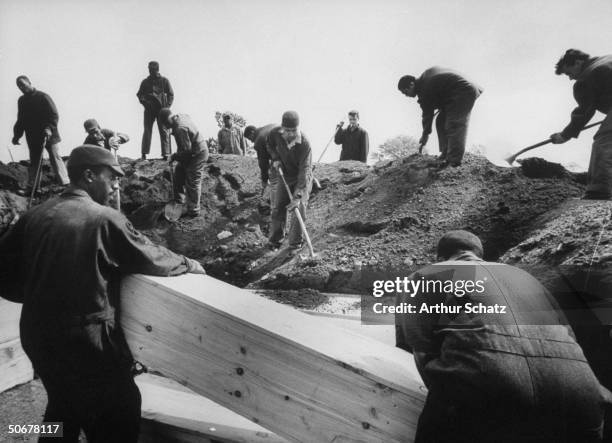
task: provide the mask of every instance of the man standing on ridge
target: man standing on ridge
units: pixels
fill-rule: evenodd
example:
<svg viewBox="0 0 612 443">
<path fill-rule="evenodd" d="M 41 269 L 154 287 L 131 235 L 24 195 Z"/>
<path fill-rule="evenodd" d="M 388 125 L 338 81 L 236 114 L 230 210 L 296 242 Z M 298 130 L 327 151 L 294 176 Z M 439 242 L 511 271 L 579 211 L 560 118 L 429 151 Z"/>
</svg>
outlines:
<svg viewBox="0 0 612 443">
<path fill-rule="evenodd" d="M 223 119 L 223 125 L 218 133 L 218 138 L 219 154 L 232 154 L 245 156 L 246 152 L 246 145 L 243 133 L 239 126 L 235 125 L 231 113 L 225 112 L 222 117 Z"/>
<path fill-rule="evenodd" d="M 187 207 L 186 217 L 196 217 L 200 215 L 201 188 L 204 174 L 204 168 L 209 156 L 208 144 L 188 114 L 173 114 L 169 108 L 163 108 L 159 114 L 159 121 L 165 126 L 170 128 L 175 139 L 177 147 L 177 152 L 172 154 L 171 161 L 177 161 L 174 177 L 174 195 L 178 202 L 183 203 L 186 199 Z"/>
<path fill-rule="evenodd" d="M 342 145 L 340 157 L 339 161 L 350 160 L 361 161 L 367 163 L 369 147 L 369 137 L 367 131 L 359 125 L 359 112 L 356 110 L 351 110 L 348 114 L 349 126 L 345 129 L 342 128 L 343 122 L 338 124 L 337 129 L 334 139 L 335 144 Z"/>
<path fill-rule="evenodd" d="M 25 131 L 26 140 L 28 145 L 30 162 L 28 173 L 28 185 L 31 190 L 33 186 L 39 163 L 42 161 L 43 149 L 47 150 L 51 166 L 56 176 L 57 182 L 61 185 L 67 185 L 69 181 L 65 165 L 59 154 L 59 143 L 61 139 L 57 128 L 59 117 L 56 107 L 52 99 L 45 93 L 34 88 L 29 79 L 24 74 L 16 78 L 17 86 L 23 94 L 18 100 L 18 117 L 14 126 L 12 144 L 17 145 Z"/>
<path fill-rule="evenodd" d="M 275 201 L 272 205 L 271 224 L 269 239 L 270 247 L 278 248 L 284 236 L 284 227 L 286 223 L 287 211 L 292 212 L 294 208 L 298 208 L 304 221 L 306 217 L 305 211 L 309 197 L 309 186 L 311 182 L 312 168 L 312 151 L 308 140 L 299 128 L 299 117 L 296 111 L 287 111 L 283 114 L 281 125 L 272 129 L 268 137 L 267 147 L 268 153 L 272 161 L 272 167 L 277 169 L 281 168 L 292 195 L 288 195 L 281 176 L 277 182 L 275 192 Z M 289 235 L 289 248 L 298 249 L 302 247 L 303 236 L 300 225 L 293 214 Z"/>
<path fill-rule="evenodd" d="M 439 158 L 442 162 L 442 166 L 449 165 L 455 167 L 461 164 L 465 150 L 466 139 L 470 115 L 476 99 L 481 95 L 483 89 L 457 72 L 446 68 L 436 66 L 426 70 L 419 78 L 409 75 L 401 77 L 398 83 L 398 89 L 405 95 L 409 97 L 418 97 L 418 102 L 422 109 L 422 121 L 423 131 L 419 143 L 421 148 L 425 146 L 432 131 L 432 126 L 435 110 L 440 110 L 435 123 L 438 135 L 440 154 Z"/>
<path fill-rule="evenodd" d="M 612 115 L 610 111 L 612 107 L 612 55 L 593 57 L 588 54 L 576 49 L 568 49 L 556 65 L 555 72 L 558 75 L 566 74 L 570 80 L 574 80 L 573 94 L 578 106 L 572 111 L 570 123 L 561 131 L 551 135 L 551 139 L 554 144 L 562 144 L 572 138 L 577 138 L 580 132 L 598 110 L 607 115 L 598 131 L 594 135 L 587 177 L 587 188 L 583 198 L 609 200 L 612 196 Z"/>
<path fill-rule="evenodd" d="M 133 273 L 162 276 L 205 272 L 198 262 L 154 244 L 135 229 L 121 213 L 107 206 L 110 197 L 118 188 L 118 178 L 124 174 L 114 156 L 108 151 L 97 146 L 83 145 L 73 150 L 68 161 L 68 172 L 71 184 L 60 196 L 38 205 L 23 215 L 11 230 L 0 239 L 0 294 L 11 301 L 23 303 L 20 322 L 20 336 L 23 347 L 47 391 L 48 401 L 43 422 L 63 422 L 63 442 L 78 442 L 81 428 L 90 442 L 114 442 L 137 443 L 141 412 L 141 398 L 132 373 L 133 360 L 117 317 L 120 281 L 123 275 Z M 51 437 L 41 436 L 40 441 L 56 441 Z"/>
<path fill-rule="evenodd" d="M 159 68 L 159 62 L 152 61 L 148 63 L 149 76 L 143 80 L 137 93 L 138 100 L 144 106 L 144 130 L 142 139 L 141 152 L 143 160 L 150 152 L 153 122 L 157 120 L 160 137 L 162 156 L 163 160 L 167 160 L 170 154 L 170 136 L 169 132 L 161 123 L 158 117 L 159 112 L 163 108 L 170 108 L 173 102 L 174 94 L 172 87 L 168 79 L 160 75 Z"/>
</svg>

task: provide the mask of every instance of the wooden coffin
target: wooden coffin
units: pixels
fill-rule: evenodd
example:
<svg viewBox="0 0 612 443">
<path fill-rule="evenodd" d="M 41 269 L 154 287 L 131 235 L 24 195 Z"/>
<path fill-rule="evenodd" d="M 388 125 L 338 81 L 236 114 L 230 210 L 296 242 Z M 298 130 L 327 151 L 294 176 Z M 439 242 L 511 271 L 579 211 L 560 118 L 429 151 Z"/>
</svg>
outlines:
<svg viewBox="0 0 612 443">
<path fill-rule="evenodd" d="M 310 442 L 408 442 L 413 440 L 417 421 L 426 393 L 410 355 L 398 349 L 351 331 L 331 325 L 322 318 L 308 315 L 206 276 L 197 275 L 163 278 L 136 275 L 125 278 L 122 287 L 121 322 L 135 358 L 149 368 L 178 381 L 198 393 L 291 441 Z"/>
</svg>

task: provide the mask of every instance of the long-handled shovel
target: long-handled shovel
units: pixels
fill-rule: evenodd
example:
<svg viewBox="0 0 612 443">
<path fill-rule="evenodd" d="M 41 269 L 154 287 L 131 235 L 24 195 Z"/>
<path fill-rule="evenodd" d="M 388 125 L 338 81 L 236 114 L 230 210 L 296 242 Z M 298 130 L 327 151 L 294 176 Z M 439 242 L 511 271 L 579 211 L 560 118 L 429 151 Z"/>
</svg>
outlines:
<svg viewBox="0 0 612 443">
<path fill-rule="evenodd" d="M 117 188 L 116 193 L 116 198 L 115 196 L 116 204 L 116 209 L 121 212 L 120 193 L 120 188 Z M 111 146 L 111 148 L 113 151 L 115 159 L 115 160 L 118 164 L 117 149 L 118 148 L 112 148 Z"/>
<path fill-rule="evenodd" d="M 324 155 L 329 147 L 331 143 L 334 139 L 336 134 L 337 133 L 339 128 L 341 128 L 344 123 L 342 120 L 336 127 L 334 134 L 332 135 L 318 159 L 316 163 L 313 165 L 312 170 L 312 178 L 314 186 L 317 189 L 321 189 L 321 185 L 317 178 L 315 177 L 314 172 L 318 163 L 320 163 Z"/>
<path fill-rule="evenodd" d="M 516 153 L 504 159 L 508 162 L 511 166 L 515 161 L 518 156 L 526 152 L 548 144 L 552 142 L 552 138 L 548 138 L 548 139 L 522 149 Z M 581 131 L 600 125 L 604 120 L 585 126 Z"/>
<path fill-rule="evenodd" d="M 294 213 L 297 219 L 308 246 L 311 258 L 315 258 L 315 255 L 310 238 L 298 207 L 294 207 Z M 290 189 L 285 179 L 281 168 L 279 166 L 278 170 L 279 176 L 282 181 L 284 185 L 289 198 L 292 199 L 292 194 Z"/>
<path fill-rule="evenodd" d="M 170 145 L 169 154 L 169 163 L 168 161 L 172 190 L 172 201 L 166 204 L 164 210 L 164 216 L 167 220 L 171 222 L 175 222 L 182 216 L 184 208 L 183 204 L 176 201 L 175 189 L 174 178 L 174 172 L 172 164 L 172 157 L 171 138 L 169 141 Z"/>
<path fill-rule="evenodd" d="M 41 177 L 42 165 L 45 148 L 48 138 L 49 137 L 45 136 L 41 147 L 41 151 L 38 163 L 35 177 L 30 197 L 28 202 L 27 209 L 30 209 L 36 192 L 38 188 Z"/>
<path fill-rule="evenodd" d="M 11 150 L 9 146 L 6 146 L 7 149 L 9 153 L 11 160 L 12 163 L 14 163 L 14 158 Z"/>
</svg>

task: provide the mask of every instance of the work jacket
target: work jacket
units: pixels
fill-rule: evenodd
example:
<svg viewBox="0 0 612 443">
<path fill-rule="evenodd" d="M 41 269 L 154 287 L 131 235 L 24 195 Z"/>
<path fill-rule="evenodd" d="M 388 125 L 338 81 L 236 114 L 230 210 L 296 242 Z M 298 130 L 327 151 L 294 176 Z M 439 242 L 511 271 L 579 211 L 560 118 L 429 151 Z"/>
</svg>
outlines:
<svg viewBox="0 0 612 443">
<path fill-rule="evenodd" d="M 95 145 L 106 149 L 110 151 L 113 150 L 117 150 L 120 144 L 123 144 L 130 140 L 126 134 L 118 133 L 110 129 L 100 128 L 101 136 L 94 134 L 88 134 L 85 139 L 83 143 L 88 144 Z"/>
<path fill-rule="evenodd" d="M 48 141 L 52 144 L 60 143 L 61 139 L 57 128 L 59 117 L 57 109 L 52 99 L 44 92 L 34 89 L 32 92 L 24 94 L 18 99 L 18 116 L 13 130 L 14 134 L 14 138 L 19 139 L 25 132 L 28 139 L 28 143 L 42 143 L 45 129 L 50 129 L 52 134 Z"/>
<path fill-rule="evenodd" d="M 369 149 L 369 137 L 367 131 L 360 126 L 352 127 L 350 125 L 345 129 L 339 128 L 335 135 L 334 140 L 335 144 L 341 144 L 342 148 L 340 157 L 340 161 L 347 160 L 354 160 L 366 163 Z"/>
<path fill-rule="evenodd" d="M 242 130 L 237 125 L 233 125 L 229 128 L 223 127 L 218 131 L 218 136 L 219 154 L 226 154 L 245 155 L 246 151 L 246 144 Z"/>
<path fill-rule="evenodd" d="M 549 359 L 551 369 L 565 360 L 585 362 L 585 371 L 590 372 L 585 356 L 573 337 L 569 327 L 564 325 L 564 316 L 546 289 L 533 277 L 524 271 L 508 265 L 484 262 L 468 251 L 450 260 L 425 267 L 408 277 L 409 280 L 472 281 L 479 280 L 483 281 L 484 292 L 458 296 L 453 293 L 443 293 L 436 290 L 430 292 L 420 291 L 414 295 L 401 294 L 398 301 L 411 303 L 420 308 L 424 302 L 430 306 L 441 304 L 448 306 L 461 306 L 462 310 L 456 314 L 440 313 L 400 314 L 396 315 L 397 346 L 415 353 L 417 366 L 426 384 L 445 383 L 460 383 L 482 389 L 489 382 L 503 384 L 505 376 L 510 384 L 514 378 L 531 377 L 511 367 L 504 368 L 501 362 L 505 353 L 519 356 Z M 505 313 L 494 314 L 467 312 L 465 308 L 467 303 L 506 306 Z M 497 375 L 497 380 L 490 380 L 487 372 Z M 543 379 L 533 381 L 544 383 Z"/>
<path fill-rule="evenodd" d="M 267 151 L 267 140 L 271 130 L 277 125 L 271 124 L 258 128 L 255 133 L 254 145 L 253 147 L 257 154 L 259 168 L 262 182 L 267 183 L 269 179 L 270 157 Z"/>
<path fill-rule="evenodd" d="M 454 100 L 466 96 L 477 98 L 483 92 L 482 88 L 461 74 L 453 70 L 436 66 L 426 70 L 415 82 L 415 90 L 418 97 L 418 102 L 422 109 L 422 122 L 424 134 L 430 134 L 432 130 L 432 124 L 435 110 L 440 109 L 449 104 Z"/>
<path fill-rule="evenodd" d="M 205 155 L 204 162 L 208 159 L 209 152 L 207 143 L 203 136 L 193 122 L 189 115 L 185 114 L 177 114 L 172 121 L 172 133 L 175 138 L 177 146 L 177 153 L 180 160 L 188 159 L 198 154 L 204 153 Z"/>
<path fill-rule="evenodd" d="M 172 106 L 174 95 L 172 87 L 168 79 L 160 75 L 158 76 L 149 76 L 141 82 L 137 95 L 140 102 L 147 109 L 156 112 L 163 108 Z"/>
<path fill-rule="evenodd" d="M 20 290 L 7 297 L 14 301 L 23 303 L 20 325 L 20 334 L 24 348 L 37 368 L 61 365 L 68 360 L 77 359 L 83 367 L 88 366 L 92 373 L 97 372 L 93 360 L 111 362 L 115 357 L 108 357 L 109 350 L 104 338 L 115 323 L 115 309 L 118 303 L 120 277 L 125 274 L 136 273 L 162 276 L 177 275 L 190 271 L 190 260 L 153 243 L 133 228 L 129 221 L 120 212 L 97 203 L 82 189 L 70 187 L 58 197 L 49 200 L 27 212 L 6 235 L 0 238 L 0 268 L 11 273 L 3 272 L 0 284 L 0 295 L 7 296 L 6 287 L 14 283 Z"/>
<path fill-rule="evenodd" d="M 309 187 L 312 173 L 312 151 L 308 140 L 305 135 L 301 132 L 292 147 L 289 147 L 287 143 L 281 134 L 282 129 L 281 126 L 277 126 L 270 131 L 268 138 L 267 147 L 268 153 L 272 161 L 280 160 L 282 165 L 282 170 L 287 184 L 295 186 L 294 198 L 298 195 L 304 196 L 308 194 Z"/>
<path fill-rule="evenodd" d="M 606 115 L 612 106 L 612 54 L 600 57 L 592 57 L 585 62 L 582 70 L 575 82 L 573 88 L 573 94 L 578 106 L 572 111 L 570 123 L 563 129 L 562 134 L 565 138 L 577 137 L 580 132 L 598 110 Z"/>
</svg>

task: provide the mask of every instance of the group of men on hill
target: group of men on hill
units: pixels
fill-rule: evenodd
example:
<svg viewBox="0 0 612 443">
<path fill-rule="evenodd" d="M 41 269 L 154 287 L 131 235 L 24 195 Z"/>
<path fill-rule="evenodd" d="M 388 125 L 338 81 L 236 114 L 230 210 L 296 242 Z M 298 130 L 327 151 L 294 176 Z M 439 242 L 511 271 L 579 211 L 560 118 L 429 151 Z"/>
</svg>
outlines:
<svg viewBox="0 0 612 443">
<path fill-rule="evenodd" d="M 126 273 L 165 275 L 206 272 L 198 262 L 155 245 L 135 229 L 120 212 L 106 207 L 123 172 L 111 151 L 127 137 L 101 128 L 95 120 L 85 121 L 88 143 L 72 150 L 66 168 L 58 153 L 57 110 L 48 95 L 34 89 L 27 77 L 19 76 L 16 83 L 22 92 L 13 140 L 16 145 L 25 131 L 33 165 L 37 163 L 46 148 L 60 183 L 70 183 L 63 193 L 26 213 L 0 241 L 0 285 L 3 297 L 23 304 L 20 332 L 23 346 L 47 390 L 48 402 L 44 422 L 64 422 L 64 441 L 76 441 L 82 428 L 91 442 L 123 441 L 136 442 L 139 433 L 140 395 L 133 381 L 133 360 L 116 319 L 119 280 Z M 491 317 L 472 316 L 461 320 L 447 316 L 443 325 L 428 317 L 404 317 L 397 320 L 397 346 L 414 353 L 417 366 L 430 392 L 417 428 L 417 442 L 562 441 L 601 442 L 603 423 L 602 405 L 611 397 L 599 384 L 572 335 L 562 326 L 525 327 L 513 316 L 509 324 L 491 324 Z M 274 187 L 270 242 L 277 246 L 283 238 L 287 211 L 297 207 L 304 217 L 312 180 L 312 150 L 295 111 L 284 112 L 280 124 L 246 128 L 243 136 L 254 143 L 264 183 Z M 612 57 L 591 57 L 580 51 L 568 50 L 557 64 L 557 72 L 576 80 L 573 92 L 579 105 L 572 114 L 572 122 L 563 131 L 550 136 L 555 144 L 576 136 L 597 110 L 608 114 L 594 141 L 586 198 L 609 198 L 612 172 L 612 121 L 609 112 L 612 101 Z M 173 134 L 178 150 L 171 155 L 169 140 L 162 142 L 162 156 L 177 163 L 177 183 L 185 182 L 189 215 L 200 213 L 200 187 L 209 146 L 188 115 L 172 113 L 173 90 L 167 80 L 159 77 L 159 64 L 149 64 L 151 76 L 142 83 L 138 97 L 145 108 L 142 153 L 148 155 L 153 121 L 157 121 L 162 138 Z M 462 161 L 470 112 L 482 89 L 456 72 L 436 67 L 427 70 L 421 77 L 403 76 L 397 86 L 405 95 L 418 98 L 423 111 L 422 147 L 427 143 L 436 109 L 442 162 L 457 167 Z M 485 269 L 503 288 L 498 294 L 517 312 L 554 310 L 544 289 L 532 277 L 507 265 L 498 268 L 482 261 L 483 249 L 479 239 L 463 230 L 446 234 L 438 243 L 438 258 L 456 272 L 464 264 Z M 358 126 L 359 113 L 351 110 L 348 129 L 339 125 L 334 141 L 343 145 L 342 159 L 366 160 L 368 148 L 367 132 Z M 244 144 L 237 132 L 225 124 L 218 138 L 226 140 L 231 151 L 239 154 Z M 300 247 L 302 239 L 298 223 L 293 223 L 288 236 L 290 247 Z M 439 267 L 419 270 L 412 279 L 437 278 Z"/>
</svg>

